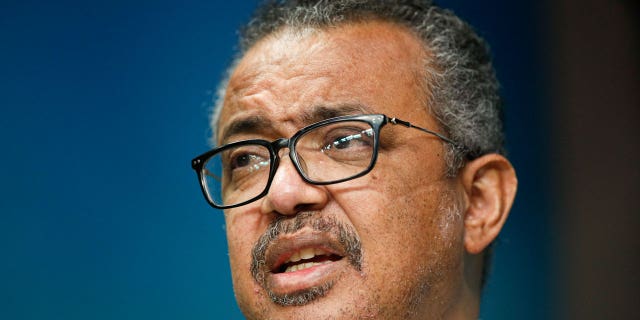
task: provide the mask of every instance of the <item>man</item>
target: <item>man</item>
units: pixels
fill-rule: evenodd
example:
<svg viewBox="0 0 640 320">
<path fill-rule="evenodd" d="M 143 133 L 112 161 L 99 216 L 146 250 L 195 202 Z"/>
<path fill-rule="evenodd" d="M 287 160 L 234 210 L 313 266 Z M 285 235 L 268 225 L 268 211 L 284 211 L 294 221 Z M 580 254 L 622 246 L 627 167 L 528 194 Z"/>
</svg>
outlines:
<svg viewBox="0 0 640 320">
<path fill-rule="evenodd" d="M 262 7 L 244 31 L 239 54 L 224 83 L 212 120 L 216 148 L 192 160 L 206 198 L 213 207 L 224 209 L 233 282 L 238 304 L 248 319 L 477 319 L 489 246 L 502 229 L 515 195 L 517 182 L 514 169 L 502 153 L 503 139 L 497 83 L 486 47 L 470 27 L 454 15 L 425 1 L 313 1 L 279 1 Z"/>
</svg>

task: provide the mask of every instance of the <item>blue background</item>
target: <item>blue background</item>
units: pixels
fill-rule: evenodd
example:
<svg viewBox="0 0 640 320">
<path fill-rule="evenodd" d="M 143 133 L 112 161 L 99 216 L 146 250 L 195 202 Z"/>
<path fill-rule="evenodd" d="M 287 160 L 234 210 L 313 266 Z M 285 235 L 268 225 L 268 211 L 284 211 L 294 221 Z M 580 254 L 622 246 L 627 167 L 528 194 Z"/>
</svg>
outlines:
<svg viewBox="0 0 640 320">
<path fill-rule="evenodd" d="M 234 51 L 237 27 L 247 20 L 257 1 L 230 2 L 226 1 L 114 1 L 89 3 L 85 1 L 4 1 L 0 6 L 0 319 L 241 319 L 232 292 L 222 214 L 211 209 L 203 200 L 189 159 L 206 150 L 209 132 L 207 118 L 215 88 Z M 546 98 L 539 40 L 543 27 L 535 1 L 459 1 L 440 1 L 471 22 L 491 44 L 507 105 L 507 126 L 509 155 L 519 173 L 520 189 L 514 209 L 497 246 L 493 273 L 483 302 L 482 319 L 542 319 L 551 316 L 551 272 L 549 253 L 552 242 L 547 225 L 552 200 L 544 173 L 550 166 L 546 154 Z"/>
</svg>

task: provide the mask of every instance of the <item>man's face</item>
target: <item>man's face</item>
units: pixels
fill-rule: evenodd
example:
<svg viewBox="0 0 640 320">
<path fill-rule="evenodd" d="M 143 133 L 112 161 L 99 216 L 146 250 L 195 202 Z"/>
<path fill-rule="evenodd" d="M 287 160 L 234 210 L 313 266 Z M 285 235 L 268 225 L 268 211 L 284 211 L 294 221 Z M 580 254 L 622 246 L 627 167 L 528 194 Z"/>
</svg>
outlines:
<svg viewBox="0 0 640 320">
<path fill-rule="evenodd" d="M 463 220 L 453 204 L 457 199 L 457 182 L 444 177 L 444 145 L 439 139 L 419 131 L 389 124 L 381 129 L 379 154 L 375 168 L 365 176 L 338 184 L 318 186 L 305 183 L 296 171 L 285 150 L 267 196 L 247 205 L 225 211 L 230 261 L 237 301 L 245 315 L 251 319 L 329 319 L 356 318 L 407 319 L 429 315 L 441 319 L 460 297 L 463 285 Z M 427 58 L 418 40 L 399 26 L 378 22 L 343 26 L 321 31 L 301 31 L 284 30 L 259 42 L 244 57 L 231 77 L 221 115 L 218 136 L 222 138 L 234 123 L 245 123 L 218 143 L 258 138 L 271 141 L 283 137 L 288 138 L 301 128 L 324 118 L 348 114 L 381 113 L 402 119 L 432 130 L 441 131 L 436 122 L 427 112 L 422 71 Z"/>
</svg>

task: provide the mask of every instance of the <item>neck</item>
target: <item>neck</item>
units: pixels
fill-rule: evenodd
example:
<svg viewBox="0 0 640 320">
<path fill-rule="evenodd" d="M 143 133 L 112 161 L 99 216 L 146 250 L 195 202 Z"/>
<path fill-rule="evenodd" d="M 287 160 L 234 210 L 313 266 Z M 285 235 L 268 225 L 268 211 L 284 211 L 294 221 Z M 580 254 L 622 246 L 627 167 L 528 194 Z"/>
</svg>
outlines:
<svg viewBox="0 0 640 320">
<path fill-rule="evenodd" d="M 466 254 L 465 252 L 463 274 L 464 272 L 464 280 L 460 288 L 456 301 L 448 311 L 443 319 L 478 319 L 479 315 L 481 290 L 481 278 L 483 266 L 483 253 L 475 255 Z"/>
</svg>

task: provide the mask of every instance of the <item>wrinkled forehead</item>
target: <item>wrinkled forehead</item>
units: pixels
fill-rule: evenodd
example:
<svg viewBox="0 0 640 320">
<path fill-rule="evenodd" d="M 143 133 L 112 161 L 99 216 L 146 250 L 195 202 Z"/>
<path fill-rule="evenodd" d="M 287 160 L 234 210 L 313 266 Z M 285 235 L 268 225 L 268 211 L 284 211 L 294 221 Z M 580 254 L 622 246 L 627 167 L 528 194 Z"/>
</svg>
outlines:
<svg viewBox="0 0 640 320">
<path fill-rule="evenodd" d="M 403 86 L 415 95 L 417 89 L 422 93 L 426 52 L 420 40 L 403 27 L 388 22 L 367 22 L 320 29 L 306 28 L 302 29 L 284 28 L 257 42 L 238 62 L 229 78 L 219 116 L 216 131 L 217 137 L 221 137 L 226 125 L 237 117 L 244 117 L 253 112 L 285 117 L 282 112 L 305 114 L 305 108 L 324 107 L 351 105 L 370 107 L 387 102 L 392 97 L 407 93 L 396 90 L 393 86 Z"/>
</svg>

